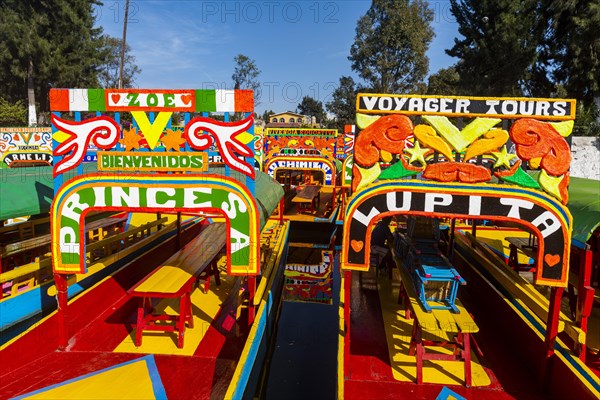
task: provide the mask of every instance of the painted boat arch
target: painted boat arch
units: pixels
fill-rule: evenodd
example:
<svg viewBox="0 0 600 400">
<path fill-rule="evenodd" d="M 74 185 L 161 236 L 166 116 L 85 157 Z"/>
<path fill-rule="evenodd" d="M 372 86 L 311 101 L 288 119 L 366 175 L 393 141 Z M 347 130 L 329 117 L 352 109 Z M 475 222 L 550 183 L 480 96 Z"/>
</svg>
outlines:
<svg viewBox="0 0 600 400">
<path fill-rule="evenodd" d="M 366 271 L 369 267 L 370 247 L 371 228 L 383 217 L 398 214 L 408 214 L 432 217 L 493 220 L 515 222 L 525 226 L 535 233 L 539 241 L 538 252 L 537 284 L 565 287 L 567 283 L 572 219 L 568 209 L 554 199 L 541 193 L 526 189 L 496 185 L 475 186 L 452 183 L 442 184 L 414 180 L 404 181 L 382 182 L 365 187 L 355 194 L 348 205 L 344 220 L 345 227 L 342 256 L 342 268 Z"/>
<path fill-rule="evenodd" d="M 52 238 L 57 245 L 52 247 L 53 268 L 55 273 L 85 273 L 85 261 L 79 254 L 85 254 L 85 242 L 83 238 L 83 220 L 88 212 L 95 210 L 107 211 L 118 210 L 156 212 L 192 212 L 203 211 L 222 214 L 227 220 L 227 241 L 228 273 L 234 275 L 255 275 L 260 274 L 258 248 L 260 230 L 258 208 L 255 198 L 240 183 L 228 177 L 216 175 L 128 175 L 108 176 L 98 174 L 75 178 L 61 187 L 56 196 L 53 205 L 53 215 Z"/>
<path fill-rule="evenodd" d="M 275 179 L 278 170 L 315 170 L 322 171 L 324 175 L 324 185 L 329 186 L 335 186 L 336 182 L 336 172 L 335 163 L 327 158 L 321 157 L 293 156 L 277 156 L 270 159 L 267 162 L 265 166 L 265 170 L 269 175 Z"/>
</svg>

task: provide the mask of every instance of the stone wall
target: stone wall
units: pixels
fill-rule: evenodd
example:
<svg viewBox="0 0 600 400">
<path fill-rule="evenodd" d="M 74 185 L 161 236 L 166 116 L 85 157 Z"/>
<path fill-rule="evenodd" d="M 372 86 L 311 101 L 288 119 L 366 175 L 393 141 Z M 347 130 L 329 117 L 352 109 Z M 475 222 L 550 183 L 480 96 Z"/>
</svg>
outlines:
<svg viewBox="0 0 600 400">
<path fill-rule="evenodd" d="M 598 180 L 600 181 L 600 139 L 595 137 L 573 137 L 571 147 L 572 155 L 572 159 L 570 172 L 572 177 L 579 177 Z"/>
</svg>

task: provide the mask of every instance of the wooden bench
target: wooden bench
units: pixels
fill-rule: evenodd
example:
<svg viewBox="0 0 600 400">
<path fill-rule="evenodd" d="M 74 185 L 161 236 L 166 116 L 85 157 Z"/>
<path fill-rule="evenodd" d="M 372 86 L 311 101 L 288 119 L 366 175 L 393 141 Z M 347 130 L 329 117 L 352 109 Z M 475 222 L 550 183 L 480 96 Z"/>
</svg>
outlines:
<svg viewBox="0 0 600 400">
<path fill-rule="evenodd" d="M 142 342 L 142 334 L 144 330 L 151 331 L 178 332 L 178 338 L 177 345 L 179 349 L 183 347 L 186 321 L 193 328 L 193 319 L 191 303 L 191 294 L 194 284 L 199 277 L 205 277 L 205 291 L 207 290 L 211 275 L 215 275 L 215 280 L 218 286 L 220 282 L 216 262 L 217 257 L 226 244 L 226 223 L 216 223 L 208 226 L 194 239 L 183 248 L 168 259 L 163 265 L 158 267 L 127 292 L 130 296 L 139 298 L 139 304 L 137 314 L 135 345 L 140 346 Z M 154 315 L 145 311 L 152 311 L 152 300 L 158 298 L 179 298 L 179 315 L 175 316 L 165 315 Z M 156 323 L 160 321 L 173 323 Z"/>
<path fill-rule="evenodd" d="M 0 258 L 4 258 L 12 256 L 28 251 L 40 248 L 40 247 L 49 246 L 51 242 L 51 234 L 46 234 L 40 236 L 5 245 L 0 251 Z"/>
<path fill-rule="evenodd" d="M 94 240 L 100 240 L 105 238 L 108 232 L 104 232 L 105 228 L 114 227 L 122 231 L 124 224 L 128 219 L 125 215 L 125 217 L 108 217 L 104 218 L 85 224 L 85 227 L 89 241 Z"/>
<path fill-rule="evenodd" d="M 422 308 L 408 272 L 402 264 L 395 249 L 391 249 L 401 277 L 401 297 L 405 307 L 405 317 L 409 320 L 414 318 L 409 355 L 416 355 L 416 372 L 418 385 L 423 383 L 423 360 L 432 360 L 464 361 L 465 386 L 470 387 L 472 383 L 471 362 L 471 334 L 480 330 L 460 301 L 456 299 L 455 305 L 458 312 L 441 309 L 433 309 L 432 312 L 427 312 Z M 453 354 L 427 353 L 426 346 L 432 346 L 449 347 L 453 350 Z M 438 339 L 435 340 L 423 340 L 423 330 Z"/>
<path fill-rule="evenodd" d="M 87 256 L 90 263 L 115 253 L 141 240 L 146 237 L 150 236 L 152 229 L 159 231 L 168 220 L 167 216 L 162 218 L 152 221 L 135 228 L 109 236 L 101 240 L 87 244 L 86 249 Z"/>
<path fill-rule="evenodd" d="M 27 251 L 50 245 L 51 241 L 51 234 L 45 234 L 16 242 L 7 244 L 0 248 L 0 258 L 4 258 L 18 254 Z M 121 226 L 127 219 L 127 217 L 113 218 L 108 217 L 85 225 L 86 230 L 90 237 L 94 237 L 102 239 L 103 235 L 98 231 L 104 228 L 111 226 Z"/>
<path fill-rule="evenodd" d="M 527 271 L 535 273 L 537 268 L 535 264 L 525 264 L 519 263 L 518 256 L 519 251 L 533 259 L 537 258 L 537 239 L 531 235 L 530 238 L 510 237 L 506 237 L 506 241 L 509 243 L 509 253 L 508 264 L 514 271 Z"/>
<path fill-rule="evenodd" d="M 545 324 L 548 319 L 549 300 L 536 289 L 534 285 L 529 282 L 512 269 L 507 267 L 505 263 L 488 247 L 478 241 L 476 237 L 467 232 L 462 239 L 462 235 L 456 235 L 457 241 L 463 242 L 474 249 L 473 256 L 481 267 L 489 274 L 513 297 L 520 303 L 527 308 L 540 319 L 545 328 Z M 571 319 L 562 312 L 559 315 L 558 327 L 557 328 L 559 333 L 564 331 L 575 343 L 580 343 L 585 344 L 586 340 L 586 333 L 574 324 Z M 526 243 L 529 239 L 523 239 Z"/>
<path fill-rule="evenodd" d="M 303 188 L 292 200 L 292 202 L 297 204 L 299 214 L 302 210 L 302 206 L 309 205 L 309 209 L 310 213 L 314 213 L 315 209 L 315 203 L 320 202 L 320 194 L 321 186 L 315 185 L 308 185 Z"/>
<path fill-rule="evenodd" d="M 36 236 L 36 228 L 40 225 L 49 225 L 50 217 L 39 218 L 0 227 L 0 241 L 5 242 L 7 238 L 17 236 L 18 240 L 19 241 L 31 238 Z"/>
</svg>

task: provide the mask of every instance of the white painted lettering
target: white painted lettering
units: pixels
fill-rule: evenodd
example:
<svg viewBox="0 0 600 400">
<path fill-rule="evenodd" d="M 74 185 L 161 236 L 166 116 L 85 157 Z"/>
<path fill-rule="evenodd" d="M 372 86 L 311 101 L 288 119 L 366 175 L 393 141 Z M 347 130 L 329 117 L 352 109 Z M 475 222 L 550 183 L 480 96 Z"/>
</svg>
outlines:
<svg viewBox="0 0 600 400">
<path fill-rule="evenodd" d="M 60 227 L 59 236 L 60 234 L 60 252 L 63 253 L 80 254 L 80 247 L 78 242 L 76 242 L 77 238 L 77 234 L 73 228 L 68 226 Z"/>
<path fill-rule="evenodd" d="M 91 206 L 85 203 L 80 203 L 80 196 L 78 193 L 74 193 L 69 196 L 65 202 L 65 204 L 62 209 L 62 216 L 70 219 L 79 223 L 80 217 L 84 210 Z"/>
<path fill-rule="evenodd" d="M 517 102 L 513 100 L 507 100 L 502 102 L 501 107 L 502 114 L 513 115 L 517 113 L 518 107 Z"/>
<path fill-rule="evenodd" d="M 184 208 L 188 208 L 192 209 L 193 208 L 212 207 L 211 201 L 202 202 L 202 203 L 197 202 L 199 197 L 198 194 L 205 194 L 210 195 L 213 189 L 209 188 L 195 187 L 197 188 L 184 188 Z"/>
<path fill-rule="evenodd" d="M 461 113 L 468 114 L 469 110 L 470 100 L 466 99 L 457 99 L 456 102 L 456 111 L 457 113 Z"/>
<path fill-rule="evenodd" d="M 157 193 L 162 193 L 170 197 L 175 197 L 176 192 L 175 188 L 147 188 L 147 207 L 156 207 L 173 208 L 177 205 L 175 200 L 168 200 L 163 203 L 158 203 L 157 198 Z"/>
<path fill-rule="evenodd" d="M 538 228 L 543 227 L 540 231 L 544 239 L 559 229 L 561 225 L 560 222 L 554 214 L 549 211 L 546 211 L 540 215 L 534 220 L 533 219 L 532 224 L 538 227 Z"/>
<path fill-rule="evenodd" d="M 407 99 L 408 98 L 402 98 L 394 97 L 395 106 L 394 107 L 395 110 L 402 110 L 405 103 L 406 103 Z"/>
<path fill-rule="evenodd" d="M 451 204 L 453 199 L 452 195 L 448 194 L 440 193 L 426 193 L 425 196 L 424 212 L 435 212 L 435 206 L 447 206 Z"/>
<path fill-rule="evenodd" d="M 389 211 L 406 211 L 410 210 L 412 196 L 412 192 L 406 191 L 400 193 L 398 192 L 390 192 L 386 193 L 386 199 L 387 207 Z M 398 208 L 398 198 L 400 194 L 402 194 L 402 205 Z"/>
<path fill-rule="evenodd" d="M 426 98 L 424 104 L 424 111 L 427 112 L 437 112 L 439 109 L 439 104 L 436 98 Z"/>
<path fill-rule="evenodd" d="M 388 111 L 391 110 L 392 106 L 392 99 L 389 97 L 381 97 L 383 98 L 379 98 L 379 109 L 384 111 Z"/>
<path fill-rule="evenodd" d="M 97 207 L 101 207 L 106 206 L 105 199 L 105 187 L 94 187 L 93 189 L 95 197 L 95 201 L 94 206 Z"/>
<path fill-rule="evenodd" d="M 380 214 L 380 211 L 373 207 L 369 213 L 370 214 L 366 215 L 359 211 L 358 209 L 354 212 L 353 219 L 368 227 L 369 224 L 372 219 L 376 216 Z"/>
<path fill-rule="evenodd" d="M 469 215 L 481 215 L 481 196 L 470 196 L 469 199 Z"/>
<path fill-rule="evenodd" d="M 501 204 L 511 206 L 511 208 L 507 216 L 514 218 L 521 219 L 519 208 L 532 209 L 534 205 L 531 201 L 512 198 L 501 198 L 500 201 Z"/>
<path fill-rule="evenodd" d="M 536 103 L 536 115 L 544 116 L 548 116 L 549 114 L 550 103 L 547 101 L 541 101 Z"/>
<path fill-rule="evenodd" d="M 243 201 L 237 194 L 233 193 L 229 193 L 228 196 L 229 203 L 224 202 L 220 205 L 230 219 L 235 219 L 237 215 L 237 209 L 242 213 L 247 213 L 247 208 Z M 236 210 L 236 204 L 238 207 Z"/>
<path fill-rule="evenodd" d="M 378 98 L 376 97 L 369 97 L 365 96 L 363 98 L 365 105 L 368 110 L 373 110 L 375 105 L 377 102 Z"/>
<path fill-rule="evenodd" d="M 489 108 L 486 114 L 496 114 L 498 113 L 495 108 L 500 102 L 497 100 L 486 100 L 486 104 Z"/>
<path fill-rule="evenodd" d="M 408 110 L 411 111 L 419 112 L 423 111 L 423 100 L 420 98 L 410 98 L 408 104 Z"/>
<path fill-rule="evenodd" d="M 566 111 L 567 103 L 563 101 L 558 101 L 553 103 L 554 107 L 554 110 L 553 115 L 556 116 L 564 116 L 566 115 Z"/>
<path fill-rule="evenodd" d="M 140 206 L 139 191 L 139 187 L 127 187 L 129 188 L 121 187 L 114 187 L 110 189 L 112 198 L 111 197 L 112 206 L 127 207 L 135 207 Z"/>
</svg>

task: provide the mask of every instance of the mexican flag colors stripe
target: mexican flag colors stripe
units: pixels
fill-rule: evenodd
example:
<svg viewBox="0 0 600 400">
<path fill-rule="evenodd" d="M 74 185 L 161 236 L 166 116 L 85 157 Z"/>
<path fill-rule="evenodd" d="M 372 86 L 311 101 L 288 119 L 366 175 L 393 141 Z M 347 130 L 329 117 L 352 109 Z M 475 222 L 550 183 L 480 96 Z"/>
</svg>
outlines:
<svg viewBox="0 0 600 400">
<path fill-rule="evenodd" d="M 210 89 L 188 90 L 158 90 L 116 89 L 51 89 L 50 94 L 51 111 L 98 111 L 102 112 L 109 111 L 158 111 L 201 112 L 254 112 L 253 90 L 218 90 Z"/>
</svg>

